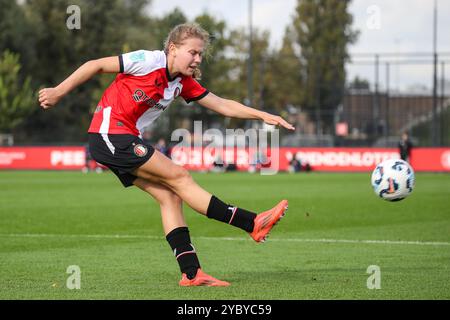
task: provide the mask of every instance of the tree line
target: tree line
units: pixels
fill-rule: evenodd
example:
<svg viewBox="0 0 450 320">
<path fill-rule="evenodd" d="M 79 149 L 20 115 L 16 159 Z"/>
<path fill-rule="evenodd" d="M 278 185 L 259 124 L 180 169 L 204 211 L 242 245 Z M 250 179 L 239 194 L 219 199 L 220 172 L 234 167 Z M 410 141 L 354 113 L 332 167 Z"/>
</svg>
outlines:
<svg viewBox="0 0 450 320">
<path fill-rule="evenodd" d="M 140 49 L 161 50 L 167 34 L 175 25 L 189 21 L 181 9 L 177 8 L 162 17 L 153 15 L 151 0 L 104 0 L 100 1 L 84 0 L 34 0 L 20 1 L 0 0 L 0 133 L 13 133 L 16 142 L 23 144 L 67 143 L 79 143 L 85 140 L 92 114 L 103 91 L 113 79 L 115 75 L 99 75 L 81 86 L 60 101 L 58 106 L 45 112 L 40 109 L 37 100 L 37 92 L 41 87 L 55 86 L 86 61 Z M 270 30 L 254 29 L 252 34 L 253 106 L 273 113 L 286 114 L 288 107 L 316 111 L 325 132 L 332 129 L 332 112 L 342 101 L 345 84 L 345 63 L 348 59 L 347 46 L 356 40 L 358 33 L 351 28 L 353 18 L 348 12 L 349 0 L 298 0 L 292 20 L 285 31 L 280 48 L 271 48 L 269 44 Z M 202 85 L 221 96 L 248 103 L 248 71 L 249 34 L 246 27 L 232 29 L 223 21 L 205 12 L 193 19 L 211 33 L 211 46 L 202 63 Z M 186 106 L 179 98 L 155 125 L 153 138 L 168 137 L 173 129 L 184 126 L 191 120 L 204 120 L 207 125 L 224 126 L 244 126 L 242 120 L 224 118 L 194 104 Z M 67 9 L 71 4 L 80 7 L 80 29 L 69 29 L 66 21 L 70 16 Z"/>
</svg>

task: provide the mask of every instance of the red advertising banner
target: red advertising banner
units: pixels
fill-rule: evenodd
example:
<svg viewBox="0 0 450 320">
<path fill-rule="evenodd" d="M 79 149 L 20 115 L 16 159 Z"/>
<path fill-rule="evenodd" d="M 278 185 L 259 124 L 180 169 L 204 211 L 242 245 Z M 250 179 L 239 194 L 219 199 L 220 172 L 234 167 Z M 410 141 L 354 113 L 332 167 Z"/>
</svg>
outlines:
<svg viewBox="0 0 450 320">
<path fill-rule="evenodd" d="M 416 148 L 412 150 L 411 163 L 413 167 L 416 171 L 443 171 L 450 172 L 450 148 Z"/>
<path fill-rule="evenodd" d="M 281 147 L 277 156 L 274 152 L 261 158 L 264 167 L 277 171 L 287 171 L 294 156 L 303 166 L 308 164 L 313 171 L 346 172 L 365 172 L 372 171 L 377 164 L 385 160 L 393 158 L 400 158 L 397 148 L 287 148 Z M 211 148 L 185 148 L 181 147 L 172 150 L 172 159 L 176 164 L 181 165 L 190 170 L 209 170 L 217 160 L 222 160 L 224 164 L 234 163 L 238 170 L 247 170 L 251 167 L 250 163 L 256 164 L 256 154 L 254 149 L 234 148 L 225 148 L 217 156 L 217 149 Z M 412 152 L 410 162 L 413 168 L 417 171 L 442 172 L 450 172 L 450 148 L 415 148 Z"/>
<path fill-rule="evenodd" d="M 80 169 L 85 166 L 85 148 L 81 147 L 73 147 L 69 146 L 67 147 L 10 147 L 0 148 L 0 169 L 44 169 L 65 170 Z"/>
<path fill-rule="evenodd" d="M 276 152 L 268 150 L 265 155 L 257 154 L 254 149 L 244 148 L 229 148 L 219 149 L 205 147 L 207 148 L 174 148 L 171 155 L 174 162 L 190 170 L 208 170 L 214 166 L 214 162 L 222 162 L 226 164 L 235 163 L 237 170 L 246 171 L 256 166 L 270 167 L 274 171 L 287 171 L 294 156 L 303 165 L 310 164 L 312 171 L 347 172 L 365 172 L 373 170 L 376 164 L 384 160 L 392 158 L 399 158 L 399 154 L 396 148 L 281 148 Z M 66 147 L 0 147 L 0 169 L 26 169 L 81 170 L 85 165 L 85 148 L 70 146 Z M 415 148 L 412 152 L 410 163 L 416 171 L 441 172 L 450 172 L 450 148 Z"/>
<path fill-rule="evenodd" d="M 290 160 L 294 157 L 304 165 L 309 164 L 314 171 L 371 171 L 379 163 L 385 160 L 393 158 L 399 158 L 399 154 L 396 149 L 368 148 L 287 148 L 281 148 L 280 163 L 280 167 L 287 168 Z"/>
</svg>

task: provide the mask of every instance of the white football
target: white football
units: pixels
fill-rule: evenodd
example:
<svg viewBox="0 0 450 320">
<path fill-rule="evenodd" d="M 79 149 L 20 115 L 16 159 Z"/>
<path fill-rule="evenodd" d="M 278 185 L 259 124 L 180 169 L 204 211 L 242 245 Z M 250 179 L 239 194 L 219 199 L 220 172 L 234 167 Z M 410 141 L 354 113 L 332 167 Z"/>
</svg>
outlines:
<svg viewBox="0 0 450 320">
<path fill-rule="evenodd" d="M 415 177 L 413 169 L 406 161 L 399 159 L 390 159 L 384 161 L 377 165 L 372 174 L 371 181 L 375 193 L 384 200 L 391 201 L 400 201 L 410 195 L 414 188 L 415 182 Z"/>
</svg>

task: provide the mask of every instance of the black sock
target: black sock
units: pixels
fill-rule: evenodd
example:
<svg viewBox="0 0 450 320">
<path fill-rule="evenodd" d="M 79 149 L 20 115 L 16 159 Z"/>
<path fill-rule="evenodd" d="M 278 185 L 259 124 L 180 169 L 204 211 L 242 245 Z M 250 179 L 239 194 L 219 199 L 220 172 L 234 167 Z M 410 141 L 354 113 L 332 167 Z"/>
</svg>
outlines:
<svg viewBox="0 0 450 320">
<path fill-rule="evenodd" d="M 210 218 L 227 223 L 240 228 L 248 232 L 252 232 L 254 227 L 254 221 L 256 214 L 252 212 L 226 204 L 219 199 L 213 195 L 211 199 L 207 210 L 207 214 L 208 218 Z"/>
<path fill-rule="evenodd" d="M 197 271 L 200 267 L 200 263 L 197 257 L 195 249 L 191 243 L 188 227 L 180 227 L 173 230 L 167 234 L 166 238 L 173 251 L 178 263 L 180 267 L 181 272 L 186 274 L 188 279 L 192 279 L 197 275 Z"/>
</svg>

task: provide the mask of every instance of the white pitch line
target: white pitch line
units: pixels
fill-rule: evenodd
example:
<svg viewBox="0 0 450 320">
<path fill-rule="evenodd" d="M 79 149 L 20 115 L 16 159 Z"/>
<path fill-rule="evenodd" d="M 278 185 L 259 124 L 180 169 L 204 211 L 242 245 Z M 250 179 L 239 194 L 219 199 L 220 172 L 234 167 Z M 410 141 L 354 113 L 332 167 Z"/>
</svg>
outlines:
<svg viewBox="0 0 450 320">
<path fill-rule="evenodd" d="M 295 242 L 326 243 L 340 243 L 363 244 L 377 244 L 400 245 L 410 245 L 433 246 L 450 246 L 450 242 L 413 241 L 391 240 L 365 240 L 343 239 L 331 239 L 319 238 L 315 239 L 299 238 L 271 238 L 268 242 Z M 52 237 L 57 238 L 77 238 L 100 239 L 141 239 L 160 240 L 164 240 L 165 238 L 161 236 L 141 235 L 135 235 L 117 234 L 115 235 L 105 234 L 37 234 L 23 233 L 25 234 L 0 234 L 0 237 L 11 237 L 48 238 Z M 251 238 L 229 237 L 210 237 L 200 236 L 191 238 L 195 239 L 229 241 L 251 241 Z"/>
</svg>

